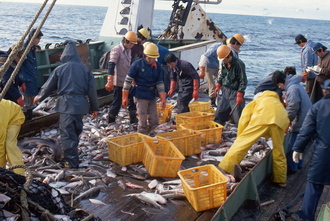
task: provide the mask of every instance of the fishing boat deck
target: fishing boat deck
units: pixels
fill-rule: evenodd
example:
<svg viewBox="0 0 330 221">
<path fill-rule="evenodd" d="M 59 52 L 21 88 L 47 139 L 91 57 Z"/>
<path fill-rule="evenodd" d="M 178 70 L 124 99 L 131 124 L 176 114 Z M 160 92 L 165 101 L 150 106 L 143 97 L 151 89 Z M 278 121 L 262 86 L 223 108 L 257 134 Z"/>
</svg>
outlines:
<svg viewBox="0 0 330 221">
<path fill-rule="evenodd" d="M 125 197 L 125 195 L 136 192 L 141 192 L 141 190 L 129 189 L 124 190 L 117 186 L 113 187 L 110 186 L 106 192 L 97 198 L 107 203 L 106 207 L 90 203 L 84 200 L 74 206 L 83 208 L 88 212 L 105 221 L 120 220 L 189 220 L 204 221 L 211 220 L 216 213 L 218 208 L 211 209 L 206 211 L 196 212 L 187 200 L 171 200 L 164 206 L 164 210 L 158 209 L 150 205 L 143 204 L 141 201 L 134 197 Z M 267 179 L 258 188 L 260 203 L 264 203 L 274 200 L 274 202 L 259 208 L 257 201 L 246 200 L 240 208 L 230 220 L 235 221 L 243 220 L 248 221 L 257 220 L 261 221 L 272 220 L 282 220 L 278 217 L 274 216 L 290 202 L 297 198 L 287 210 L 289 212 L 293 212 L 299 210 L 302 201 L 302 197 L 296 197 L 301 193 L 304 192 L 309 163 L 311 156 L 311 147 L 304 157 L 304 167 L 294 174 L 288 175 L 287 188 L 281 188 L 276 186 Z M 322 205 L 330 201 L 330 186 L 325 186 L 324 190 L 319 203 L 316 214 L 319 214 Z M 183 165 L 188 167 L 195 166 L 196 162 L 190 160 L 183 161 Z M 122 178 L 126 181 L 131 181 L 139 185 L 146 185 L 145 181 L 133 181 L 127 178 Z M 284 220 L 291 220 L 291 217 Z M 129 212 L 129 214 L 124 212 Z"/>
<path fill-rule="evenodd" d="M 274 216 L 274 214 L 278 214 L 279 211 L 284 209 L 287 205 L 291 204 L 292 205 L 287 207 L 287 212 L 294 212 L 299 210 L 301 206 L 303 197 L 301 194 L 305 191 L 306 180 L 310 161 L 312 152 L 312 147 L 310 147 L 304 156 L 304 167 L 293 174 L 288 174 L 287 187 L 285 188 L 281 188 L 273 184 L 268 180 L 261 184 L 258 190 L 261 204 L 269 201 L 274 200 L 274 202 L 265 206 L 263 206 L 259 209 L 257 204 L 255 201 L 247 200 L 230 220 L 235 221 L 243 220 L 248 221 L 256 220 L 261 221 L 268 221 L 281 220 L 279 216 Z M 316 213 L 316 217 L 319 213 L 322 205 L 328 203 L 330 198 L 330 186 L 325 186 L 324 190 L 319 202 Z M 287 216 L 285 220 L 293 220 Z"/>
</svg>

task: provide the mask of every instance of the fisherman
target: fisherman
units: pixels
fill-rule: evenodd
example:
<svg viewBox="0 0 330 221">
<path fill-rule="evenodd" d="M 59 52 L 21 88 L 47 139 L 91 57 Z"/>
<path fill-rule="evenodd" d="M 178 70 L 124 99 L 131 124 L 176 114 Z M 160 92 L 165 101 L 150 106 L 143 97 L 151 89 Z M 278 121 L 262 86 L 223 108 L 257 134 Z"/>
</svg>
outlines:
<svg viewBox="0 0 330 221">
<path fill-rule="evenodd" d="M 314 81 L 316 76 L 315 74 L 311 72 L 307 73 L 306 70 L 308 67 L 312 67 L 316 65 L 317 65 L 317 57 L 313 51 L 312 49 L 315 44 L 312 40 L 307 40 L 302 34 L 298 34 L 295 38 L 295 44 L 296 44 L 301 47 L 300 53 L 301 59 L 301 73 L 306 76 L 306 86 L 305 88 L 311 100 L 315 102 L 322 98 L 322 89 L 319 83 Z"/>
<path fill-rule="evenodd" d="M 316 81 L 320 84 L 318 85 L 323 85 L 323 84 L 326 79 L 330 79 L 330 56 L 329 51 L 325 50 L 328 49 L 320 43 L 316 43 L 312 49 L 314 53 L 318 56 L 318 64 L 314 66 L 309 68 L 306 73 L 310 73 L 313 72 L 317 74 L 316 79 Z"/>
<path fill-rule="evenodd" d="M 319 101 L 312 106 L 307 115 L 293 147 L 293 161 L 297 163 L 298 161 L 302 159 L 302 155 L 311 139 L 313 139 L 313 145 L 314 149 L 312 153 L 304 195 L 300 211 L 294 213 L 290 216 L 294 220 L 315 220 L 315 214 L 319 200 L 322 194 L 325 185 L 330 185 L 330 166 L 329 162 L 330 148 L 330 139 L 329 141 L 330 133 L 329 127 L 330 121 L 330 79 L 325 79 L 323 86 L 323 92 L 325 96 Z"/>
<path fill-rule="evenodd" d="M 271 137 L 273 145 L 273 182 L 278 184 L 281 187 L 286 187 L 287 169 L 286 159 L 283 145 L 284 133 L 289 124 L 288 116 L 281 102 L 277 93 L 273 91 L 265 91 L 246 106 L 243 110 L 238 126 L 237 137 L 235 141 L 219 164 L 219 167 L 226 172 L 231 173 L 234 171 L 234 165 L 239 164 L 244 158 L 246 154 L 253 144 L 261 137 Z"/>
<path fill-rule="evenodd" d="M 298 135 L 299 131 L 308 112 L 312 105 L 312 104 L 307 93 L 301 84 L 302 78 L 300 75 L 295 75 L 296 73 L 291 74 L 280 72 L 276 72 L 272 78 L 273 83 L 286 92 L 285 100 L 286 102 L 286 111 L 290 120 L 289 135 L 288 149 L 286 154 L 288 170 L 288 173 L 293 173 L 297 172 L 298 168 L 302 168 L 303 163 L 301 159 L 298 165 L 292 159 L 292 148 L 295 141 Z"/>
<path fill-rule="evenodd" d="M 164 59 L 167 54 L 172 52 L 170 51 L 165 47 L 158 44 L 156 44 L 158 48 L 159 54 L 159 58 L 158 56 L 157 60 L 161 65 L 161 66 L 163 73 L 163 80 L 165 88 L 165 91 L 167 94 L 170 88 L 170 71 L 168 66 Z M 144 48 L 149 44 L 153 42 L 145 42 L 143 45 Z"/>
<path fill-rule="evenodd" d="M 27 55 L 27 56 L 20 69 L 20 77 L 23 81 L 24 82 L 21 88 L 21 89 L 23 96 L 24 105 L 23 110 L 26 116 L 26 120 L 31 120 L 32 118 L 33 101 L 34 97 L 38 94 L 38 75 L 36 49 L 36 45 L 38 45 L 40 41 L 43 34 L 40 30 L 36 37 L 33 41 L 32 47 L 30 49 L 26 49 L 30 52 Z M 38 29 L 32 29 L 24 46 L 26 48 L 32 39 L 33 36 L 37 30 Z"/>
<path fill-rule="evenodd" d="M 245 105 L 244 94 L 247 84 L 247 79 L 245 71 L 245 64 L 238 58 L 233 55 L 234 54 L 232 50 L 229 46 L 225 45 L 221 45 L 217 50 L 218 57 L 221 61 L 221 74 L 216 84 L 216 87 L 214 95 L 217 95 L 221 88 L 222 95 L 218 97 L 218 104 L 216 112 L 214 121 L 224 126 L 231 116 L 233 120 L 236 125 L 237 125 L 243 109 Z"/>
<path fill-rule="evenodd" d="M 217 50 L 219 46 L 224 45 L 222 44 L 224 43 L 220 42 L 212 45 L 211 45 L 205 53 L 201 55 L 200 62 L 199 60 L 200 78 L 204 79 L 205 76 L 208 84 L 208 94 L 211 101 L 212 106 L 216 106 L 215 101 L 216 103 L 216 95 L 214 95 L 215 88 L 215 84 L 214 80 L 219 78 L 219 71 L 221 68 L 221 64 L 219 64 L 219 62 L 217 54 Z M 231 39 L 227 39 L 227 45 L 232 49 L 233 55 L 234 57 L 238 58 L 238 53 L 240 52 L 240 48 L 243 44 L 244 43 L 244 39 L 243 35 L 239 34 L 234 34 Z"/>
<path fill-rule="evenodd" d="M 8 90 L 4 96 L 5 99 L 10 100 L 18 104 L 22 107 L 24 106 L 24 102 L 23 101 L 22 96 L 19 90 L 19 87 L 22 86 L 23 82 L 19 75 L 20 74 L 17 74 L 14 80 L 9 87 Z M 19 60 L 22 55 L 22 52 L 19 52 L 18 54 L 11 64 L 8 69 L 3 76 L 0 83 L 0 91 L 2 91 L 12 74 Z M 7 52 L 1 51 L 0 52 L 0 67 L 5 63 L 8 57 L 12 51 L 11 47 Z"/>
<path fill-rule="evenodd" d="M 171 80 L 171 85 L 168 94 L 171 98 L 173 96 L 176 86 L 177 81 L 178 77 L 180 81 L 179 91 L 177 101 L 177 105 L 178 113 L 182 113 L 189 112 L 189 103 L 192 99 L 196 100 L 198 99 L 199 81 L 199 76 L 192 64 L 187 61 L 179 59 L 174 54 L 170 53 L 165 56 L 165 61 L 170 68 L 171 68 L 171 72 L 170 76 Z"/>
<path fill-rule="evenodd" d="M 166 94 L 164 88 L 162 71 L 159 64 L 156 60 L 159 56 L 158 48 L 154 43 L 148 44 L 144 50 L 145 58 L 133 62 L 127 75 L 125 81 L 122 94 L 123 94 L 122 103 L 123 108 L 126 108 L 128 104 L 128 99 L 129 91 L 131 87 L 133 81 L 135 81 L 136 86 L 131 91 L 134 97 L 137 108 L 139 118 L 138 127 L 138 133 L 148 134 L 154 130 L 158 126 L 159 122 L 157 113 L 156 98 L 156 87 L 161 101 L 161 108 L 164 109 L 166 105 Z"/>
<path fill-rule="evenodd" d="M 17 137 L 19 133 L 21 126 L 25 122 L 25 117 L 22 111 L 20 106 L 11 101 L 4 99 L 0 100 L 0 111 L 1 115 L 0 120 L 0 167 L 5 167 L 7 161 L 11 166 L 20 165 L 24 165 L 22 158 L 22 154 L 17 145 Z M 13 171 L 21 175 L 24 175 L 24 169 L 16 169 Z"/>
<path fill-rule="evenodd" d="M 277 70 L 276 71 L 271 73 L 265 78 L 260 82 L 258 84 L 255 89 L 254 93 L 255 95 L 254 99 L 258 96 L 264 91 L 267 90 L 274 91 L 278 94 L 280 99 L 284 106 L 286 106 L 286 105 L 283 99 L 283 90 L 273 83 L 272 78 L 275 73 L 281 72 L 283 71 Z M 290 74 L 294 75 L 296 74 L 296 70 L 294 66 L 287 66 L 286 68 L 285 66 L 284 72 L 286 75 L 290 75 Z"/>
<path fill-rule="evenodd" d="M 143 44 L 146 42 L 150 35 L 148 30 L 144 28 L 140 28 L 136 34 L 137 36 L 137 44 L 134 45 L 131 50 L 131 55 L 132 57 L 131 62 L 133 62 L 140 59 L 141 58 L 143 58 L 143 51 L 144 49 Z"/>
<path fill-rule="evenodd" d="M 107 83 L 104 88 L 108 91 L 114 91 L 114 98 L 110 106 L 108 118 L 108 122 L 111 123 L 115 122 L 115 120 L 120 110 L 122 102 L 122 91 L 125 78 L 129 70 L 131 63 L 131 49 L 137 42 L 137 37 L 135 33 L 129 30 L 124 36 L 121 43 L 112 49 L 110 53 L 110 57 L 108 67 L 108 78 Z M 136 114 L 136 105 L 134 104 L 133 97 L 129 95 L 129 104 L 128 109 L 129 111 L 130 123 L 137 123 L 138 121 Z"/>
<path fill-rule="evenodd" d="M 59 125 L 60 131 L 60 135 L 64 156 L 71 168 L 79 168 L 79 157 L 78 150 L 79 136 L 83 128 L 83 121 L 82 121 L 84 114 L 89 113 L 89 108 L 93 115 L 93 119 L 97 118 L 99 106 L 98 106 L 96 89 L 95 88 L 94 77 L 91 71 L 83 64 L 80 61 L 79 55 L 74 42 L 69 42 L 65 47 L 60 58 L 63 64 L 54 69 L 47 81 L 42 87 L 38 95 L 34 100 L 34 105 L 38 100 L 41 101 L 48 97 L 56 89 L 58 97 L 55 110 L 60 113 Z"/>
</svg>

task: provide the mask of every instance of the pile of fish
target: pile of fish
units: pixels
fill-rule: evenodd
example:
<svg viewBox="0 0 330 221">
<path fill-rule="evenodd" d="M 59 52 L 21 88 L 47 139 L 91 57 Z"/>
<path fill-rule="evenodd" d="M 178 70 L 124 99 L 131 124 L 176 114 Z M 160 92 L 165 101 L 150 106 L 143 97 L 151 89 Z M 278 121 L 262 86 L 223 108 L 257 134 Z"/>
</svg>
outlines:
<svg viewBox="0 0 330 221">
<path fill-rule="evenodd" d="M 62 157 L 61 146 L 59 136 L 59 129 L 54 127 L 41 131 L 37 136 L 23 139 L 17 144 L 22 151 L 25 164 L 32 172 L 34 180 L 48 185 L 60 193 L 71 208 L 85 206 L 80 202 L 102 205 L 110 204 L 111 199 L 106 198 L 100 193 L 120 193 L 115 197 L 122 197 L 143 202 L 152 206 L 141 208 L 147 213 L 158 213 L 167 208 L 163 205 L 170 202 L 176 205 L 187 205 L 180 179 L 166 178 L 152 178 L 142 163 L 123 166 L 109 160 L 107 140 L 111 138 L 137 132 L 137 124 L 130 124 L 127 110 L 121 109 L 115 123 L 108 124 L 107 119 L 110 106 L 105 106 L 100 110 L 98 119 L 92 120 L 92 116 L 88 115 L 84 117 L 84 125 L 79 144 L 80 166 L 78 170 L 68 168 Z M 222 138 L 220 145 L 209 144 L 201 148 L 201 154 L 188 156 L 181 166 L 180 170 L 211 163 L 217 165 L 221 160 L 236 139 L 237 129 L 233 124 L 228 123 L 223 127 Z M 229 179 L 227 190 L 228 195 L 233 191 L 245 174 L 263 158 L 271 148 L 263 137 L 257 143 L 253 145 L 240 165 L 235 166 L 235 174 L 225 174 Z M 161 133 L 170 132 L 176 130 L 175 119 L 175 110 L 174 108 L 170 122 L 161 124 L 152 132 L 152 136 Z M 130 211 L 122 211 L 124 214 L 135 215 Z"/>
<path fill-rule="evenodd" d="M 61 193 L 54 188 L 35 179 L 33 179 L 31 183 L 23 176 L 17 174 L 9 170 L 0 167 L 0 219 L 5 221 L 18 220 L 57 220 L 70 221 L 68 220 L 76 221 L 85 219 L 86 220 L 100 220 L 92 215 L 91 216 L 85 211 L 80 209 L 76 209 L 66 204 Z M 30 183 L 27 186 L 26 183 Z"/>
</svg>

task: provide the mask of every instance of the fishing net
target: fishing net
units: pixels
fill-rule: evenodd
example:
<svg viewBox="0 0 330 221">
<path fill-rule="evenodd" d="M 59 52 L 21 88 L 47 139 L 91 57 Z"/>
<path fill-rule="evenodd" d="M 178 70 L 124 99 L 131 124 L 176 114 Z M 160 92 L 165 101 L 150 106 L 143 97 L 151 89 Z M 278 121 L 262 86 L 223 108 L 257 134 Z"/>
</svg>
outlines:
<svg viewBox="0 0 330 221">
<path fill-rule="evenodd" d="M 53 214 L 60 215 L 65 215 L 70 217 L 70 220 L 76 221 L 81 220 L 90 220 L 97 221 L 101 219 L 95 218 L 84 211 L 70 206 L 64 201 L 63 197 L 58 190 L 48 185 L 37 180 L 32 180 L 27 192 L 25 185 L 27 181 L 26 177 L 17 174 L 9 170 L 0 167 L 0 220 L 9 220 L 8 211 L 10 215 L 17 214 L 22 214 L 22 221 L 26 216 L 26 220 L 47 220 L 42 217 L 48 217 L 49 220 L 55 220 Z M 3 202 L 2 198 L 10 198 L 9 202 Z M 25 195 L 26 193 L 26 197 L 21 197 Z"/>
</svg>

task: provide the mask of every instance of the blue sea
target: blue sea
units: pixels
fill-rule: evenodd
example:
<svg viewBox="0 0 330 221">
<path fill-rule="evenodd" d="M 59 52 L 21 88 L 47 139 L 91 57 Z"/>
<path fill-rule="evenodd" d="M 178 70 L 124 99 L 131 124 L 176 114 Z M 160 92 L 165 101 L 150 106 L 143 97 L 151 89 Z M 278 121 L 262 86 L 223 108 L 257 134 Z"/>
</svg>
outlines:
<svg viewBox="0 0 330 221">
<path fill-rule="evenodd" d="M 330 21 L 272 17 L 223 14 L 219 10 L 219 13 L 208 13 L 208 15 L 221 30 L 222 30 L 228 38 L 237 33 L 241 33 L 245 36 L 246 40 L 244 44 L 241 48 L 240 58 L 245 62 L 248 79 L 248 87 L 246 91 L 246 96 L 252 98 L 254 89 L 258 82 L 270 73 L 276 70 L 282 70 L 287 66 L 295 66 L 300 73 L 300 47 L 294 44 L 294 37 L 298 34 L 303 34 L 308 39 L 321 43 L 330 48 L 330 38 L 328 30 L 330 26 Z M 51 47 L 66 40 L 81 40 L 92 39 L 92 41 L 97 41 L 107 10 L 107 7 L 78 6 L 67 5 L 55 5 L 42 29 L 44 35 L 40 43 L 43 48 L 48 43 L 53 43 Z M 6 50 L 13 44 L 18 42 L 40 7 L 40 4 L 9 2 L 0 2 L 0 50 Z M 171 11 L 161 10 L 155 10 L 152 30 L 155 39 L 167 27 Z M 41 19 L 38 19 L 34 27 L 37 27 Z M 39 18 L 43 18 L 44 12 Z"/>
</svg>

